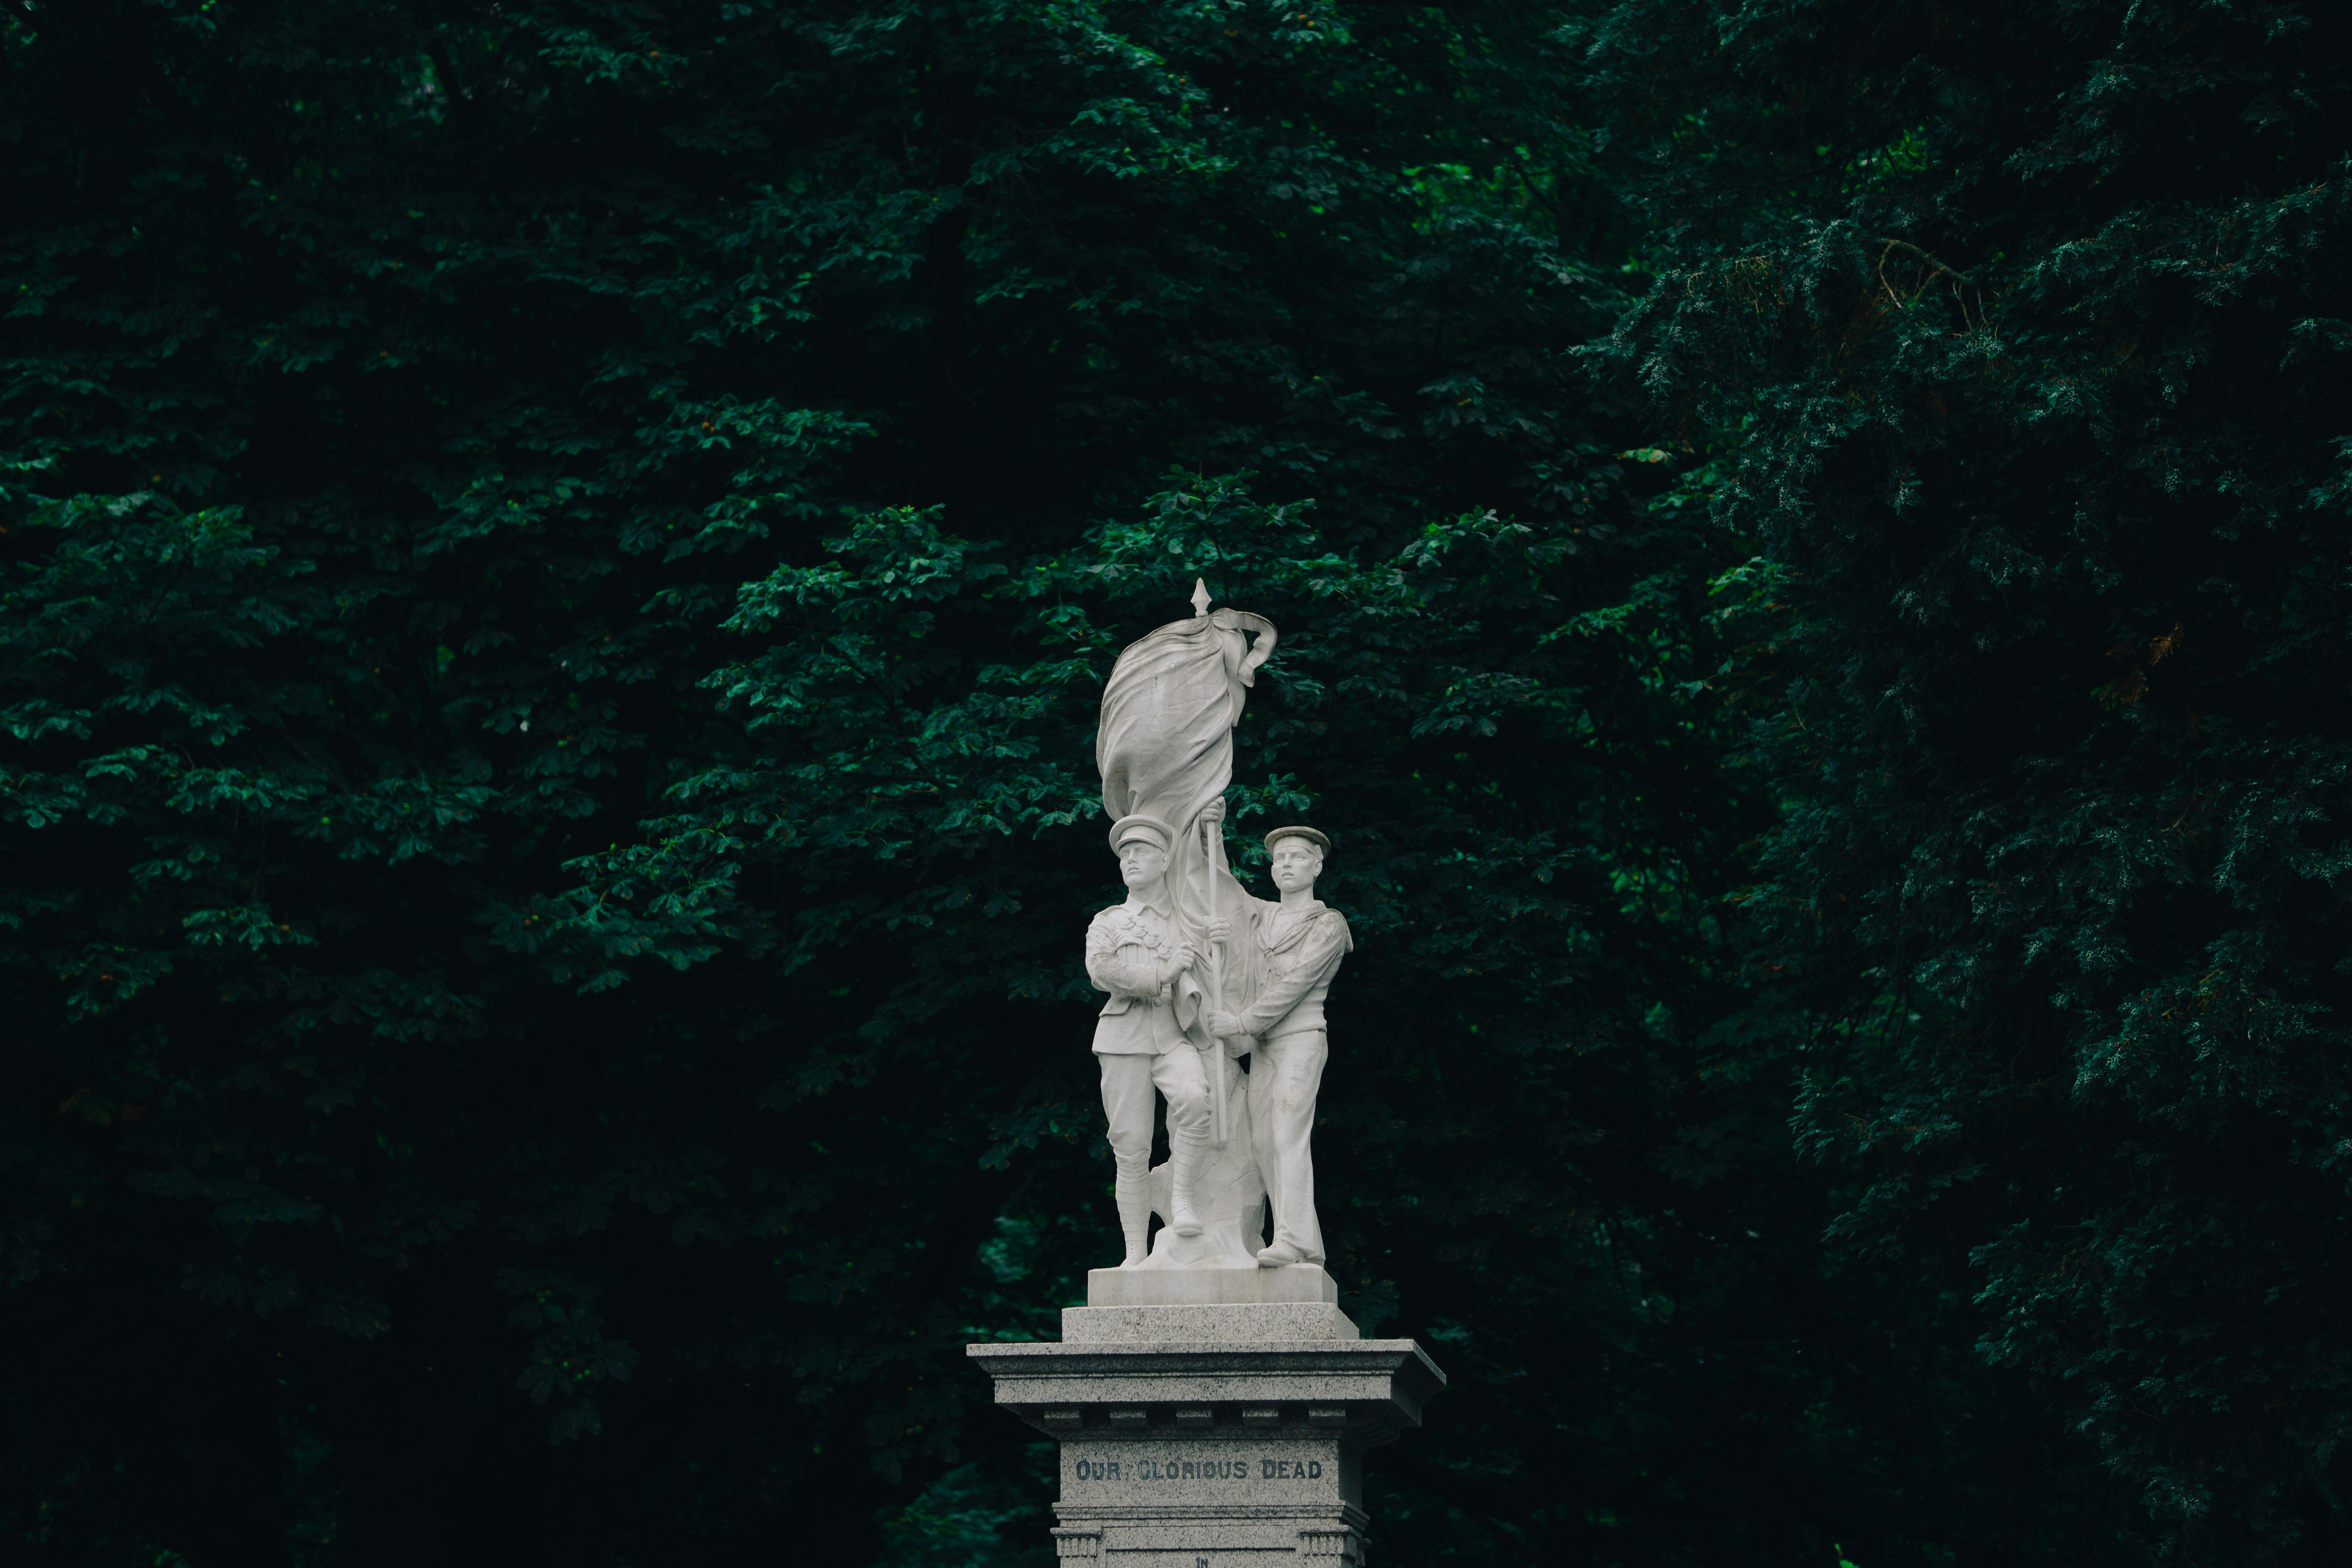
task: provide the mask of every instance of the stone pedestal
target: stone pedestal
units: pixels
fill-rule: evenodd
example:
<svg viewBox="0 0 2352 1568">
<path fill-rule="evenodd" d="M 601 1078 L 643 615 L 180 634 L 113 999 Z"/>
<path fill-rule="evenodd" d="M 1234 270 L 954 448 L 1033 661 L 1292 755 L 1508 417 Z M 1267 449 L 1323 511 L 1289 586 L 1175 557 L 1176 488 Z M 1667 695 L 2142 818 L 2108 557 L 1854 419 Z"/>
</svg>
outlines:
<svg viewBox="0 0 2352 1568">
<path fill-rule="evenodd" d="M 1259 1269 L 1262 1284 L 1186 1285 L 1180 1300 L 1102 1301 L 1150 1291 L 1127 1289 L 1141 1271 L 1099 1270 L 1090 1281 L 1090 1306 L 1065 1310 L 1062 1342 L 970 1344 L 967 1353 L 993 1378 L 996 1403 L 1059 1441 L 1056 1555 L 1097 1568 L 1270 1568 L 1282 1563 L 1351 1568 L 1364 1561 L 1363 1452 L 1420 1424 L 1423 1405 L 1446 1380 L 1412 1340 L 1363 1340 L 1332 1299 L 1321 1268 Z M 1218 1300 L 1225 1289 L 1262 1292 L 1255 1300 Z M 1162 1288 L 1181 1274 L 1150 1270 Z M 1095 1282 L 1123 1274 L 1105 1290 Z"/>
</svg>

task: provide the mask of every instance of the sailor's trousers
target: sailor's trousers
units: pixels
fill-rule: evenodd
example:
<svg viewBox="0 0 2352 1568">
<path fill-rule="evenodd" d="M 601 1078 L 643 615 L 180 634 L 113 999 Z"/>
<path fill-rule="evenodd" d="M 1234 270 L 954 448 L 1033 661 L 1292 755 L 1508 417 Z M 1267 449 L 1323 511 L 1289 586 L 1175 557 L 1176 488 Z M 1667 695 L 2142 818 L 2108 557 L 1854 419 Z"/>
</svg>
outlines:
<svg viewBox="0 0 2352 1568">
<path fill-rule="evenodd" d="M 1320 1028 L 1260 1040 L 1253 1052 L 1248 1081 L 1252 1152 L 1274 1209 L 1274 1241 L 1296 1249 L 1303 1260 L 1320 1263 L 1326 1255 L 1315 1207 L 1315 1186 L 1310 1147 L 1320 1077 L 1328 1058 L 1328 1035 Z"/>
</svg>

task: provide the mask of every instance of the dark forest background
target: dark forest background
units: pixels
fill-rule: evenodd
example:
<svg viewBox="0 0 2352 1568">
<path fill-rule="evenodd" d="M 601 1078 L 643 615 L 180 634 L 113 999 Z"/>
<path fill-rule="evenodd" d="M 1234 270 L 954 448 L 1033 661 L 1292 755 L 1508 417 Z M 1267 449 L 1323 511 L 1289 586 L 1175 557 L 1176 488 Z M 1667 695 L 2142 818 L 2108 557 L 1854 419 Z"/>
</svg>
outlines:
<svg viewBox="0 0 2352 1568">
<path fill-rule="evenodd" d="M 0 1234 L 5 1275 L 0 1532 L 12 1563 L 189 1568 L 498 1563 L 1043 1564 L 1050 1464 L 962 1359 L 970 1338 L 1045 1336 L 1115 1241 L 1077 945 L 1087 914 L 1116 897 L 1090 768 L 1095 698 L 1116 649 L 1211 591 L 1282 627 L 1240 732 L 1232 847 L 1246 878 L 1269 820 L 1312 819 L 1338 841 L 1327 893 L 1355 925 L 1318 1142 L 1343 1304 L 1369 1331 L 1422 1338 L 1454 1385 L 1372 1468 L 1381 1561 L 1845 1568 L 2340 1563 L 2352 1557 L 2352 12 L 2315 0 L 1625 0 L 1622 5 L 580 0 L 4 0 L 0 40 Z"/>
</svg>

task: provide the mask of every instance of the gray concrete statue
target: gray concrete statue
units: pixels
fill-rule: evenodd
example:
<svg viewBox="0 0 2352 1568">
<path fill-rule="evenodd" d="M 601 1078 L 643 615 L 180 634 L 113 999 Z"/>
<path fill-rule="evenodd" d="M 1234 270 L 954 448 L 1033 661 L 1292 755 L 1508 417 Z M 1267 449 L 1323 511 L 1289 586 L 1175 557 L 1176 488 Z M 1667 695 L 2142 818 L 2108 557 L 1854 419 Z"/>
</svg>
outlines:
<svg viewBox="0 0 2352 1568">
<path fill-rule="evenodd" d="M 1110 996 L 1097 1022 L 1096 1038 L 1128 1267 L 1186 1268 L 1248 1260 L 1243 1234 L 1263 1202 L 1261 1184 L 1234 1129 L 1234 1066 L 1205 1030 L 1208 1001 L 1245 995 L 1254 973 L 1209 942 L 1207 926 L 1247 900 L 1224 862 L 1221 795 L 1232 780 L 1233 730 L 1276 635 L 1271 622 L 1245 612 L 1210 609 L 1205 584 L 1195 584 L 1193 617 L 1160 627 L 1122 651 L 1105 687 L 1097 744 L 1105 809 L 1115 820 L 1110 841 L 1129 890 L 1128 902 L 1097 915 L 1087 934 L 1087 973 Z M 1168 1102 L 1171 1152 L 1163 1190 L 1150 1169 L 1154 1090 Z M 1157 1207 L 1180 1243 L 1156 1258 L 1147 1246 L 1150 1216 Z M 1196 1187 L 1205 1169 L 1213 1194 L 1204 1227 Z"/>
<path fill-rule="evenodd" d="M 1273 1211 L 1274 1240 L 1255 1255 L 1263 1268 L 1326 1260 L 1316 1212 L 1310 1142 L 1321 1073 L 1328 1058 L 1328 1034 L 1323 1008 L 1331 981 L 1353 942 L 1344 916 L 1315 899 L 1314 889 L 1329 848 L 1329 839 L 1310 826 L 1278 826 L 1265 837 L 1279 902 L 1244 897 L 1245 940 L 1255 947 L 1259 982 L 1255 996 L 1237 1013 L 1212 1006 L 1207 1026 L 1231 1053 L 1250 1055 L 1247 1097 L 1253 1153 Z M 1231 923 L 1220 919 L 1208 926 L 1211 941 L 1223 943 L 1234 935 Z"/>
<path fill-rule="evenodd" d="M 1117 1171 L 1115 1192 L 1129 1268 L 1144 1263 L 1150 1207 L 1149 1183 L 1155 1090 L 1167 1100 L 1171 1157 L 1171 1226 L 1181 1237 L 1197 1237 L 1202 1230 L 1192 1202 L 1193 1175 L 1211 1131 L 1209 1089 L 1194 1026 L 1201 1009 L 1200 953 L 1184 934 L 1167 882 L 1174 830 L 1148 816 L 1129 815 L 1116 823 L 1109 837 L 1129 894 L 1125 903 L 1099 911 L 1088 926 L 1086 967 L 1096 987 L 1111 994 L 1098 1016 L 1093 1049 L 1099 1059 L 1101 1091 Z"/>
<path fill-rule="evenodd" d="M 1418 1422 L 1444 1375 L 1411 1340 L 1367 1340 L 1339 1303 L 1317 1217 L 1311 1137 L 1328 1043 L 1324 1001 L 1351 942 L 1347 921 L 1314 897 L 1331 844 L 1313 827 L 1282 826 L 1265 836 L 1276 900 L 1252 898 L 1226 867 L 1223 794 L 1233 781 L 1234 728 L 1276 632 L 1262 617 L 1211 608 L 1202 585 L 1192 619 L 1160 627 L 1120 654 L 1106 684 L 1097 748 L 1105 806 L 1128 897 L 1095 917 L 1087 932 L 1086 969 L 1108 996 L 1094 1030 L 1126 1257 L 1118 1266 L 1087 1269 L 1086 1303 L 1062 1309 L 1062 1340 L 975 1342 L 967 1352 L 993 1379 L 996 1401 L 1058 1445 L 1054 1554 L 1062 1568 L 1123 1563 L 1201 1568 L 1248 1559 L 1262 1568 L 1362 1568 L 1367 1528 L 1363 1453 Z M 1171 1158 L 1150 1167 L 1155 1099 L 1165 1099 Z"/>
<path fill-rule="evenodd" d="M 1262 616 L 1210 607 L 1206 585 L 1196 585 L 1194 617 L 1160 627 L 1122 652 L 1105 688 L 1097 756 L 1128 901 L 1097 915 L 1087 935 L 1087 972 L 1108 995 L 1095 1035 L 1127 1268 L 1275 1268 L 1323 1262 L 1309 1144 L 1327 1043 L 1322 1001 L 1350 941 L 1345 920 L 1312 896 L 1329 842 L 1312 827 L 1280 827 L 1266 837 L 1279 902 L 1252 898 L 1226 866 L 1222 823 L 1233 767 L 1233 731 L 1276 632 Z M 1149 1166 L 1155 1096 L 1166 1100 L 1171 1158 L 1158 1172 Z M 1148 1245 L 1155 1208 L 1169 1223 L 1160 1246 Z M 1270 1200 L 1275 1231 L 1269 1245 L 1260 1230 Z M 1245 1093 L 1237 1061 L 1249 1058 Z"/>
</svg>

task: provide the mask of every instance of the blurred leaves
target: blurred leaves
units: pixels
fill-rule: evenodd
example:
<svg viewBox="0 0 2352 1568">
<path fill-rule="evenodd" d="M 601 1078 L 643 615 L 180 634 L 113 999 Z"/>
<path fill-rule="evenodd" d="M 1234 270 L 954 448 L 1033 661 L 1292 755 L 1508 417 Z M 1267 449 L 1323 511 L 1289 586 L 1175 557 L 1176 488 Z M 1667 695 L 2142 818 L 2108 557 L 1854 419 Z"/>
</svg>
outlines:
<svg viewBox="0 0 2352 1568">
<path fill-rule="evenodd" d="M 1729 435 L 1713 515 L 1762 547 L 1756 563 L 1721 579 L 1737 686 L 1787 810 L 1747 905 L 1764 923 L 1763 969 L 1811 1019 L 1797 1128 L 1803 1145 L 1854 1183 L 1836 1235 L 1923 1267 L 1969 1270 L 1991 1362 L 2024 1372 L 2140 1498 L 2173 1561 L 2322 1562 L 2344 1552 L 2352 1378 L 2335 1302 L 2347 1287 L 2343 880 L 2352 862 L 2340 689 L 2347 670 L 2341 360 L 2310 310 L 2346 289 L 2345 17 L 2324 5 L 2090 5 L 1956 14 L 1925 6 L 1761 5 L 1728 25 L 1682 5 L 1620 6 L 1580 34 L 1618 127 L 1654 155 L 1658 285 L 1596 353 L 1693 426 Z M 1706 113 L 1656 118 L 1658 69 Z"/>
</svg>

